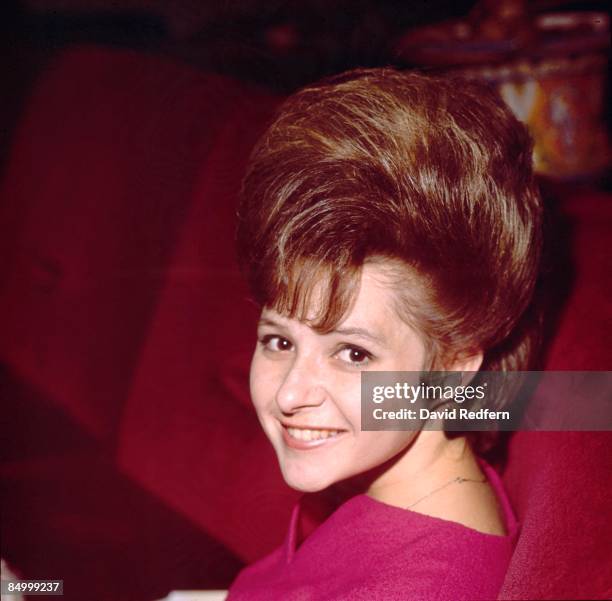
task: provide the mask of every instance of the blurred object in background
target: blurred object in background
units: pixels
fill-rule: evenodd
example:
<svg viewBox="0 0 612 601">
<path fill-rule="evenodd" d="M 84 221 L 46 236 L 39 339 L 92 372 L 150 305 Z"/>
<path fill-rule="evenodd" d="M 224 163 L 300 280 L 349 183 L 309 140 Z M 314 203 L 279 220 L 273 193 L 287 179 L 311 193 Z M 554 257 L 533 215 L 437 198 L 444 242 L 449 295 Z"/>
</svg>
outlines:
<svg viewBox="0 0 612 601">
<path fill-rule="evenodd" d="M 231 76 L 242 81 L 254 82 L 285 94 L 321 78 L 358 66 L 383 66 L 391 63 L 394 40 L 407 30 L 434 22 L 462 17 L 470 10 L 475 0 L 429 0 L 425 3 L 400 0 L 229 0 L 223 2 L 201 2 L 197 0 L 129 0 L 119 3 L 108 0 L 16 0 L 12 15 L 3 15 L 0 25 L 16 40 L 14 56 L 7 69 L 13 70 L 11 63 L 24 63 L 24 53 L 35 55 L 32 60 L 41 60 L 61 48 L 84 43 L 135 49 L 169 57 L 204 70 Z"/>
<path fill-rule="evenodd" d="M 605 119 L 607 62 L 610 46 L 608 16 L 601 12 L 583 12 L 551 13 L 535 16 L 529 13 L 524 0 L 481 0 L 466 18 L 411 30 L 398 41 L 396 55 L 402 61 L 487 82 L 495 86 L 518 118 L 527 124 L 535 140 L 534 163 L 538 174 L 559 180 L 594 178 L 605 173 L 610 161 L 610 147 Z"/>
<path fill-rule="evenodd" d="M 17 575 L 13 572 L 10 569 L 3 559 L 0 562 L 0 575 L 2 581 L 13 581 L 19 579 Z M 24 601 L 23 596 L 18 593 L 11 593 L 11 601 Z M 4 601 L 5 597 L 6 596 L 2 595 L 2 600 Z"/>
</svg>

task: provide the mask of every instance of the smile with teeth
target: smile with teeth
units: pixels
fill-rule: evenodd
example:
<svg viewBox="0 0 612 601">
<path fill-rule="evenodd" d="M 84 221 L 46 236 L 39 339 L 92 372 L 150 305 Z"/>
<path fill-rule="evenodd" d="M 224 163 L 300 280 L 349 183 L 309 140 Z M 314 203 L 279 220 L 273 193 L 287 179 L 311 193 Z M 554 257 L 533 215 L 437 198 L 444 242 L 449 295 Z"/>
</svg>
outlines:
<svg viewBox="0 0 612 601">
<path fill-rule="evenodd" d="M 291 437 L 297 440 L 306 441 L 322 440 L 335 437 L 340 433 L 340 430 L 318 429 L 310 429 L 286 427 L 286 430 Z"/>
</svg>

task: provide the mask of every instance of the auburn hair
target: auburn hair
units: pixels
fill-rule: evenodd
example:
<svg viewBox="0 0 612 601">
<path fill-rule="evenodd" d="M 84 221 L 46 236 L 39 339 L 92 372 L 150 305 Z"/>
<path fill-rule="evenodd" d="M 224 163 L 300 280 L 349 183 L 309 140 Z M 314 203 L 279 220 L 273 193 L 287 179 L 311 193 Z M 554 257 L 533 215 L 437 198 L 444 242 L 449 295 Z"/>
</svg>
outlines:
<svg viewBox="0 0 612 601">
<path fill-rule="evenodd" d="M 484 352 L 483 370 L 527 370 L 531 365 L 536 330 L 524 319 L 537 279 L 541 242 L 542 205 L 532 171 L 532 143 L 527 131 L 493 91 L 476 83 L 387 69 L 357 69 L 304 88 L 287 99 L 253 151 L 242 187 L 237 238 L 239 257 L 256 301 L 291 317 L 306 319 L 313 288 L 325 285 L 319 313 L 308 322 L 320 331 L 331 331 L 348 311 L 357 291 L 361 269 L 366 262 L 381 260 L 394 267 L 399 313 L 416 327 L 430 347 L 435 362 L 442 357 L 479 351 Z"/>
</svg>

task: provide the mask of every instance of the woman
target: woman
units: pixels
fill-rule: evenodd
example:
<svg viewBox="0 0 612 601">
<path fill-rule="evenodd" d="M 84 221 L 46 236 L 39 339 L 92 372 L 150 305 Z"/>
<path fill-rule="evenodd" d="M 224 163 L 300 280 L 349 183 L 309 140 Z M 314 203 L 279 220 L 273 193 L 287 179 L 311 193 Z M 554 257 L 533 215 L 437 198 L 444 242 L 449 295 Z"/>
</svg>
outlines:
<svg viewBox="0 0 612 601">
<path fill-rule="evenodd" d="M 541 204 L 531 171 L 531 143 L 525 130 L 492 92 L 470 83 L 379 69 L 353 71 L 304 89 L 287 100 L 253 152 L 243 187 L 238 238 L 240 257 L 262 312 L 251 370 L 251 394 L 261 424 L 275 449 L 283 476 L 291 487 L 309 493 L 327 491 L 341 504 L 308 537 L 302 532 L 303 503 L 295 508 L 285 544 L 273 554 L 243 571 L 230 590 L 229 600 L 382 599 L 492 599 L 499 591 L 512 551 L 517 526 L 496 473 L 481 460 L 465 436 L 450 437 L 441 430 L 361 432 L 360 371 L 472 370 L 529 370 L 535 334 L 524 323 L 536 279 L 540 244 Z"/>
</svg>

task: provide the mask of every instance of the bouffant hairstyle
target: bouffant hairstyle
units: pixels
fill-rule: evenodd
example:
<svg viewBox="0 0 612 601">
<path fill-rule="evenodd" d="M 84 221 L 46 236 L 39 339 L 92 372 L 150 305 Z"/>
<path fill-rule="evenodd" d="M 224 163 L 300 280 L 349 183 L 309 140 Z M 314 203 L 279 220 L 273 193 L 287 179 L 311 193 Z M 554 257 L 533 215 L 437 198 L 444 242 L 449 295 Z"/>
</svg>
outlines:
<svg viewBox="0 0 612 601">
<path fill-rule="evenodd" d="M 381 261 L 392 268 L 399 314 L 422 335 L 430 354 L 430 367 L 444 364 L 444 358 L 483 351 L 483 370 L 527 370 L 533 355 L 534 330 L 526 325 L 524 316 L 532 298 L 538 270 L 541 241 L 541 202 L 532 171 L 532 145 L 529 135 L 495 93 L 483 86 L 457 79 L 435 77 L 389 69 L 358 69 L 306 87 L 286 100 L 253 151 L 243 183 L 239 211 L 238 242 L 239 257 L 257 303 L 309 323 L 320 332 L 331 331 L 347 313 L 357 292 L 361 269 L 367 261 Z M 310 298 L 316 288 L 320 312 L 312 317 Z"/>
</svg>

